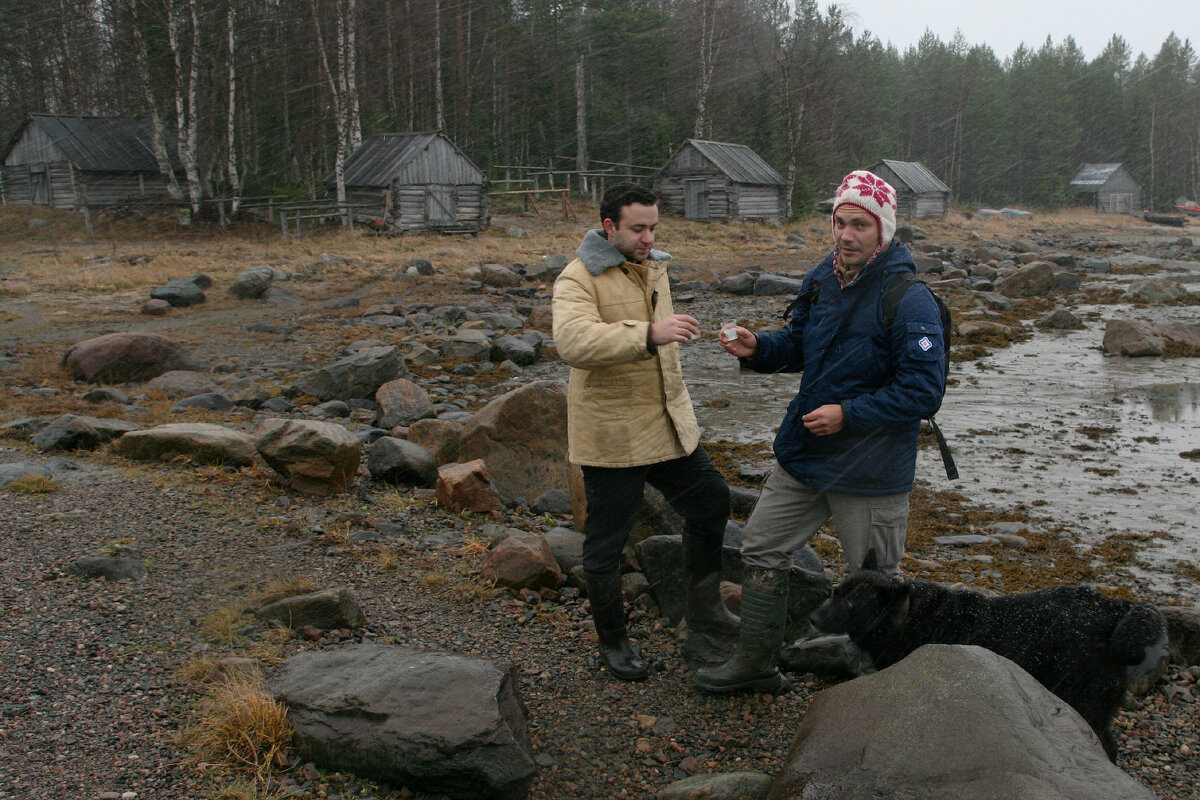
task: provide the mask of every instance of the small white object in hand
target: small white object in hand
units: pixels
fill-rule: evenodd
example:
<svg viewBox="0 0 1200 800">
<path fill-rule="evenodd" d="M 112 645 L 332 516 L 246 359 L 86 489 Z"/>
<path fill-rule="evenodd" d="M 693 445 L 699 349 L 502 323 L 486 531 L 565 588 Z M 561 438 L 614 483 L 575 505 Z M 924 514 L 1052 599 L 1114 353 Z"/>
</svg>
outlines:
<svg viewBox="0 0 1200 800">
<path fill-rule="evenodd" d="M 721 333 L 723 339 L 728 342 L 735 341 L 738 337 L 736 329 L 737 324 L 736 321 L 728 321 L 723 323 Z"/>
</svg>

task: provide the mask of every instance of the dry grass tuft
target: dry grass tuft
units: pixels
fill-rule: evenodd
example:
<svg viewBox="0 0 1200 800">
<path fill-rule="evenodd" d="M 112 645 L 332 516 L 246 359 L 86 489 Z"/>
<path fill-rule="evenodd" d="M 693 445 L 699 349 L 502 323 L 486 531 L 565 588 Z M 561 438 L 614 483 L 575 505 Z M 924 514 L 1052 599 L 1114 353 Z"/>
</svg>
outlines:
<svg viewBox="0 0 1200 800">
<path fill-rule="evenodd" d="M 198 634 L 200 638 L 231 648 L 240 638 L 238 632 L 243 620 L 245 610 L 238 604 L 224 606 L 206 615 L 200 620 Z"/>
<path fill-rule="evenodd" d="M 26 474 L 8 483 L 5 487 L 10 491 L 32 495 L 46 494 L 54 492 L 61 488 L 52 478 L 38 474 Z"/>
<path fill-rule="evenodd" d="M 285 763 L 293 732 L 286 715 L 286 708 L 264 691 L 256 681 L 235 681 L 217 685 L 198 707 L 198 718 L 196 724 L 182 731 L 179 737 L 180 743 L 192 749 L 205 761 L 220 761 L 237 770 L 248 772 L 258 785 L 265 783 L 275 768 Z"/>
<path fill-rule="evenodd" d="M 259 608 L 287 598 L 311 593 L 317 591 L 319 587 L 310 577 L 292 576 L 284 576 L 273 580 L 252 598 L 251 603 L 252 608 Z"/>
</svg>

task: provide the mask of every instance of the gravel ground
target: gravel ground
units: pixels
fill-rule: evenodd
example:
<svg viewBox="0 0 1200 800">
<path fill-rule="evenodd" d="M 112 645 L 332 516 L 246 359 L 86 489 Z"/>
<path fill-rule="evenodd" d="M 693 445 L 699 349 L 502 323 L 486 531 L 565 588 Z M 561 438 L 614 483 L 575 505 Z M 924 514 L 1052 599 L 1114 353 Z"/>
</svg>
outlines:
<svg viewBox="0 0 1200 800">
<path fill-rule="evenodd" d="M 397 507 L 391 494 L 365 489 L 345 502 L 290 500 L 269 482 L 176 466 L 131 469 L 101 455 L 73 457 L 80 470 L 58 474 L 59 491 L 37 496 L 3 492 L 8 535 L 0 578 L 0 643 L 7 667 L 0 699 L 0 798 L 216 798 L 218 779 L 173 742 L 173 735 L 190 721 L 201 687 L 178 676 L 181 667 L 200 656 L 251 649 L 257 634 L 251 625 L 231 648 L 203 638 L 201 622 L 214 611 L 252 596 L 274 578 L 303 575 L 325 586 L 348 585 L 358 594 L 370 623 L 363 631 L 284 643 L 274 658 L 305 648 L 334 647 L 365 639 L 513 660 L 520 673 L 540 769 L 532 798 L 644 798 L 673 781 L 699 771 L 772 771 L 779 766 L 811 696 L 825 685 L 811 677 L 787 696 L 710 697 L 692 690 L 673 630 L 644 615 L 633 627 L 654 669 L 647 682 L 627 685 L 601 672 L 583 606 L 569 589 L 559 601 L 530 605 L 509 596 L 478 591 L 478 553 L 470 546 L 490 522 L 542 530 L 546 519 L 512 514 L 502 520 L 471 519 L 414 503 Z M 1165 799 L 1200 797 L 1200 705 L 1187 690 L 1163 693 L 1192 682 L 1191 674 L 1174 671 L 1169 682 L 1120 716 L 1121 766 Z M 84 580 L 64 574 L 73 559 L 110 550 L 125 546 L 150 564 L 150 576 L 140 583 Z M 300 797 L 414 796 L 293 765 L 280 784 Z M 342 530 L 388 518 L 405 530 L 383 545 L 351 545 L 330 531 Z M 0 462 L 43 459 L 20 445 L 0 449 Z M 385 551 L 398 555 L 395 564 L 379 556 Z"/>
</svg>

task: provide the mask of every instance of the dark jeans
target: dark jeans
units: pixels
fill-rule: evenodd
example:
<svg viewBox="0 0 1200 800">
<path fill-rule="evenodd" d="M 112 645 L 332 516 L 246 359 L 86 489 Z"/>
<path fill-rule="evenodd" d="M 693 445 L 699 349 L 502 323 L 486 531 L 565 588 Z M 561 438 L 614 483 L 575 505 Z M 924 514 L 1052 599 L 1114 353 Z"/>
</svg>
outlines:
<svg viewBox="0 0 1200 800">
<path fill-rule="evenodd" d="M 719 551 L 729 513 L 729 490 L 723 478 L 711 462 L 701 445 L 689 455 L 678 459 L 643 466 L 622 468 L 582 466 L 587 504 L 584 542 L 582 552 L 582 566 L 587 573 L 606 574 L 620 569 L 622 553 L 643 500 L 644 485 L 648 483 L 661 492 L 669 504 L 685 520 L 684 537 L 695 537 Z"/>
</svg>

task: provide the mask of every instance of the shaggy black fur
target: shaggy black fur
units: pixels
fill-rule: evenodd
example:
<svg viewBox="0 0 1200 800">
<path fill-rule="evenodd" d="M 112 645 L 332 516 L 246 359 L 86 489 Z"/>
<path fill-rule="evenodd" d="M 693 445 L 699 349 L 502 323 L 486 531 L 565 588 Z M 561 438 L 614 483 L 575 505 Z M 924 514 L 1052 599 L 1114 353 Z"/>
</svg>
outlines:
<svg viewBox="0 0 1200 800">
<path fill-rule="evenodd" d="M 1015 662 L 1079 713 L 1095 731 L 1111 761 L 1116 759 L 1116 741 L 1110 726 L 1132 675 L 1153 667 L 1167 650 L 1166 620 L 1152 604 L 1110 598 L 1087 586 L 1064 586 L 1011 595 L 994 596 L 920 580 L 907 580 L 866 569 L 844 580 L 829 600 L 810 615 L 813 626 L 826 633 L 846 633 L 882 670 L 929 643 L 979 645 Z"/>
</svg>

